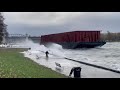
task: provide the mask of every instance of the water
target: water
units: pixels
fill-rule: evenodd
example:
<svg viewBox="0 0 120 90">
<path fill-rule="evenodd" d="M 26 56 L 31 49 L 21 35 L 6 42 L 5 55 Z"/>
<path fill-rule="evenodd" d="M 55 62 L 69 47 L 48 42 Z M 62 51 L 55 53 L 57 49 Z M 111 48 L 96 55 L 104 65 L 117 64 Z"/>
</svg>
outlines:
<svg viewBox="0 0 120 90">
<path fill-rule="evenodd" d="M 120 70 L 120 49 L 119 45 L 120 47 L 120 42 L 115 42 L 113 43 L 108 43 L 105 45 L 101 47 L 97 48 L 88 49 L 84 50 L 80 49 L 82 50 L 78 49 L 80 50 L 65 50 L 66 55 L 67 57 L 75 59 L 79 61 L 83 61 L 91 63 L 98 65 L 99 65 L 110 68 L 117 70 Z"/>
<path fill-rule="evenodd" d="M 78 66 L 82 67 L 82 78 L 115 78 L 120 78 L 120 74 L 119 74 L 104 70 L 95 68 L 88 66 L 64 59 L 64 57 L 71 58 L 80 61 L 87 62 L 89 63 L 98 65 L 120 71 L 120 42 L 108 43 L 105 45 L 101 47 L 89 49 L 78 49 L 74 50 L 68 49 L 61 49 L 63 48 L 59 45 L 55 44 L 50 45 L 49 48 L 48 48 L 43 45 L 36 44 L 31 41 L 27 41 L 25 45 L 29 45 L 27 46 L 31 47 L 31 50 L 24 52 L 26 57 L 28 57 L 30 58 L 41 65 L 43 65 L 56 71 L 60 73 L 64 74 L 68 76 L 72 67 Z M 56 68 L 55 62 L 59 63 L 62 67 L 60 71 L 59 72 Z M 45 56 L 45 51 L 49 51 L 50 54 L 48 59 Z M 40 58 L 37 58 L 38 57 Z"/>
</svg>

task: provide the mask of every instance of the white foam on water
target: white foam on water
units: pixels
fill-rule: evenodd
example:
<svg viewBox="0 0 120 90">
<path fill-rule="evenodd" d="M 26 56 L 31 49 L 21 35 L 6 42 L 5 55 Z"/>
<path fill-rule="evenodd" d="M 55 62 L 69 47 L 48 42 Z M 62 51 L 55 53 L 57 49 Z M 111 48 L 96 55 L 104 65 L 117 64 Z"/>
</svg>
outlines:
<svg viewBox="0 0 120 90">
<path fill-rule="evenodd" d="M 32 49 L 27 52 L 24 53 L 27 55 L 25 56 L 30 58 L 41 65 L 43 65 L 47 67 L 53 69 L 51 70 L 56 70 L 55 67 L 56 67 L 55 62 L 60 63 L 63 68 L 64 66 L 64 70 L 61 72 L 59 73 L 62 73 L 68 76 L 70 71 L 72 67 L 78 66 L 82 67 L 82 77 L 88 78 L 93 77 L 91 78 L 98 77 L 96 78 L 103 77 L 101 78 L 108 77 L 120 77 L 120 75 L 115 75 L 117 74 L 113 73 L 99 69 L 88 66 L 74 62 L 64 59 L 64 57 L 66 57 L 71 58 L 76 60 L 85 62 L 102 66 L 117 70 L 120 70 L 120 44 L 119 42 L 115 43 L 108 43 L 104 46 L 99 48 L 95 48 L 83 50 L 77 50 L 63 49 L 62 46 L 61 46 L 57 44 L 50 44 L 49 47 L 45 47 L 44 45 L 40 45 L 36 43 L 31 42 L 33 41 L 27 40 L 29 41 L 22 42 L 21 45 L 23 44 L 31 48 Z M 49 57 L 50 58 L 46 59 L 44 51 L 49 51 Z M 36 54 L 39 58 L 40 59 L 36 59 Z M 28 54 L 31 53 L 31 55 Z"/>
<path fill-rule="evenodd" d="M 48 46 L 50 47 L 48 47 L 50 52 L 55 55 L 59 57 L 64 57 L 62 58 L 66 57 L 63 49 L 62 46 L 54 43 L 53 43 Z"/>
</svg>

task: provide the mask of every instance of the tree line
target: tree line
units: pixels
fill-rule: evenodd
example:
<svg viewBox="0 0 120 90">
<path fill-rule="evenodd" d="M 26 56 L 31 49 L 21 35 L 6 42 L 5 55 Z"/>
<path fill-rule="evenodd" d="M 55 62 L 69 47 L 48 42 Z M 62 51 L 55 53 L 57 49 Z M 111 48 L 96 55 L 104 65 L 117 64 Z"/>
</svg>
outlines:
<svg viewBox="0 0 120 90">
<path fill-rule="evenodd" d="M 107 33 L 102 33 L 101 36 L 101 40 L 102 40 L 110 42 L 119 42 L 120 40 L 120 32 L 116 33 L 111 32 L 107 31 Z"/>
</svg>

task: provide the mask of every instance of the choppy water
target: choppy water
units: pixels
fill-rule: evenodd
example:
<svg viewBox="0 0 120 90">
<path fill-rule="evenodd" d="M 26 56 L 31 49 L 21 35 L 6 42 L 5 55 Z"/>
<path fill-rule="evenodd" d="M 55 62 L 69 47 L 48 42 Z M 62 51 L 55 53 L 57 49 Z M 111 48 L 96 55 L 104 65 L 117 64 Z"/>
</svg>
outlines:
<svg viewBox="0 0 120 90">
<path fill-rule="evenodd" d="M 77 66 L 83 67 L 82 68 L 82 77 L 85 78 L 105 78 L 103 77 L 108 78 L 106 77 L 111 78 L 120 78 L 120 74 L 118 74 L 108 71 L 95 68 L 81 64 L 71 61 L 64 59 L 64 57 L 71 58 L 80 61 L 87 62 L 93 64 L 94 64 L 105 67 L 120 71 L 120 42 L 111 42 L 113 43 L 108 43 L 105 45 L 101 47 L 89 49 L 78 49 L 74 50 L 68 49 L 61 49 L 63 48 L 59 45 L 54 44 L 48 48 L 35 44 L 32 43 L 31 46 L 29 43 L 29 47 L 30 45 L 32 49 L 28 52 L 25 52 L 25 56 L 30 58 L 36 62 L 40 64 L 50 68 L 54 70 L 56 70 L 55 66 L 56 68 L 55 62 L 60 63 L 63 68 L 63 70 L 59 72 L 68 76 L 70 71 L 72 67 Z M 47 49 L 49 52 L 50 53 L 54 55 L 49 55 L 49 58 L 47 59 L 45 58 L 45 54 L 42 52 L 40 51 L 44 51 L 44 53 Z M 36 55 L 40 57 L 39 59 L 36 59 Z"/>
<path fill-rule="evenodd" d="M 107 44 L 103 46 L 98 48 L 87 49 L 71 50 L 67 50 L 66 48 L 65 52 L 66 56 L 74 59 L 87 62 L 103 66 L 118 70 L 120 70 L 120 42 L 113 42 L 111 43 L 107 43 Z"/>
</svg>

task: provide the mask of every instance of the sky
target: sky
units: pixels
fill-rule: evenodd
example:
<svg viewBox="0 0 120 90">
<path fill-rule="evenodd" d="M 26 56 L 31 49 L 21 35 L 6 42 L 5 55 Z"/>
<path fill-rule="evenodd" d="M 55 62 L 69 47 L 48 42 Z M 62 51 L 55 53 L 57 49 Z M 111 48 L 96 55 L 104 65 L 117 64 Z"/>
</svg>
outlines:
<svg viewBox="0 0 120 90">
<path fill-rule="evenodd" d="M 93 30 L 99 30 L 103 33 L 107 33 L 107 31 L 114 32 L 120 32 L 120 12 L 3 12 L 3 15 L 5 19 L 4 23 L 8 25 L 7 28 L 7 32 L 8 30 L 9 34 L 26 34 L 26 33 L 32 36 L 39 36 L 49 34 L 65 32 L 72 31 L 78 31 L 83 30 L 81 31 L 88 30 L 86 31 Z"/>
</svg>

